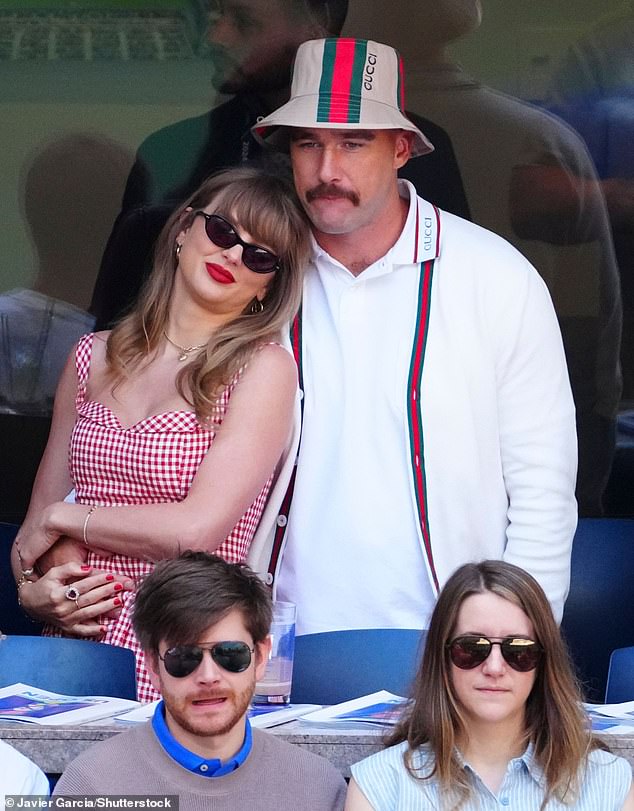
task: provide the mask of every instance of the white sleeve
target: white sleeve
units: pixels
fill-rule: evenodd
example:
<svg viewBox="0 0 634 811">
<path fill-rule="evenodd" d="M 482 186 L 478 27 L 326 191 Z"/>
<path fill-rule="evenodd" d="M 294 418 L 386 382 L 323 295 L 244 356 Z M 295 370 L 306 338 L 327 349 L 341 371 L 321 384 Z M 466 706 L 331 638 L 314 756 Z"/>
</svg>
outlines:
<svg viewBox="0 0 634 811">
<path fill-rule="evenodd" d="M 504 559 L 529 571 L 543 587 L 550 602 L 557 621 L 561 621 L 564 603 L 569 587 L 572 542 L 577 520 L 577 507 L 574 495 L 577 466 L 577 450 L 574 407 L 560 332 L 548 290 L 539 275 L 530 266 L 515 286 L 515 294 L 507 297 L 504 309 L 498 312 L 500 320 L 496 329 L 496 370 L 498 390 L 498 414 L 503 475 L 509 501 L 507 537 Z"/>
<path fill-rule="evenodd" d="M 4 807 L 5 795 L 49 795 L 50 789 L 48 779 L 38 766 L 11 746 L 0 740 L 0 807 Z"/>
</svg>

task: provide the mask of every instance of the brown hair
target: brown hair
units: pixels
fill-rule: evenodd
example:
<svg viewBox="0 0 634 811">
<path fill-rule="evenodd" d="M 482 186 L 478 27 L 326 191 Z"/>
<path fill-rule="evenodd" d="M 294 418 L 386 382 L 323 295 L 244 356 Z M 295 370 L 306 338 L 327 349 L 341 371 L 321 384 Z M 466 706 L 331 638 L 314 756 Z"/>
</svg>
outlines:
<svg viewBox="0 0 634 811">
<path fill-rule="evenodd" d="M 269 340 L 278 339 L 298 310 L 301 294 L 303 268 L 308 256 L 308 221 L 292 187 L 285 178 L 256 169 L 243 167 L 219 172 L 211 177 L 178 209 L 170 216 L 157 241 L 153 270 L 142 290 L 137 305 L 113 329 L 108 339 L 106 356 L 113 387 L 130 375 L 157 347 L 162 340 L 167 323 L 177 261 L 175 251 L 177 234 L 191 225 L 196 211 L 211 205 L 214 212 L 233 219 L 257 241 L 269 246 L 281 258 L 280 269 L 274 273 L 263 300 L 264 311 L 252 314 L 250 308 L 215 332 L 204 349 L 179 371 L 176 382 L 179 393 L 192 405 L 201 424 L 213 416 L 218 396 L 234 375 L 248 360 L 257 347 Z"/>
<path fill-rule="evenodd" d="M 461 605 L 471 595 L 491 592 L 519 606 L 532 623 L 536 638 L 544 650 L 543 660 L 538 668 L 534 685 L 526 704 L 526 741 L 533 743 L 535 756 L 545 775 L 547 787 L 542 809 L 552 796 L 568 805 L 578 797 L 580 774 L 590 750 L 605 747 L 586 730 L 581 694 L 572 670 L 568 654 L 544 592 L 535 579 L 521 568 L 502 561 L 493 560 L 463 565 L 450 577 L 440 594 L 430 622 L 423 658 L 413 687 L 413 701 L 389 739 L 390 746 L 407 740 L 408 748 L 404 756 L 407 769 L 413 776 L 424 779 L 435 776 L 451 808 L 460 808 L 470 795 L 471 789 L 463 767 L 455 756 L 456 740 L 466 732 L 464 719 L 453 689 L 446 645 L 452 639 Z M 413 755 L 422 744 L 428 744 L 434 757 L 430 772 L 424 775 L 414 766 Z"/>
<path fill-rule="evenodd" d="M 143 580 L 136 593 L 133 611 L 133 628 L 143 650 L 150 654 L 158 651 L 160 642 L 165 641 L 168 646 L 196 643 L 207 629 L 218 622 L 232 610 L 237 609 L 241 612 L 246 628 L 255 642 L 263 642 L 269 634 L 272 617 L 272 604 L 269 590 L 260 579 L 245 563 L 230 563 L 215 555 L 204 552 L 186 551 L 179 557 L 159 562 L 153 571 Z"/>
</svg>

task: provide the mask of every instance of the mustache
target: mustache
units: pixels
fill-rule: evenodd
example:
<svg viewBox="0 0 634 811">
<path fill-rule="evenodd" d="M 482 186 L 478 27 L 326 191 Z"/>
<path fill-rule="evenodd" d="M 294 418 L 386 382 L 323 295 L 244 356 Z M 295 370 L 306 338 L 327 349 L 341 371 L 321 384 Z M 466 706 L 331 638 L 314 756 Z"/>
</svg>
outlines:
<svg viewBox="0 0 634 811">
<path fill-rule="evenodd" d="M 335 198 L 348 199 L 357 207 L 360 202 L 359 195 L 353 191 L 341 188 L 333 184 L 322 183 L 306 192 L 306 198 L 307 202 L 311 202 L 317 199 L 326 197 L 329 198 Z"/>
</svg>

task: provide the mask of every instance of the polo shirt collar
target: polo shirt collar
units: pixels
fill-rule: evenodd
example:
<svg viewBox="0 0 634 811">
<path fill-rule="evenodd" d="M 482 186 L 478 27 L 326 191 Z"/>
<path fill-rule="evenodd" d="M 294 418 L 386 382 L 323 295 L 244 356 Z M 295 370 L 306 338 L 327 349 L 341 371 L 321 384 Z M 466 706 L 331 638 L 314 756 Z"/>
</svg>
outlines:
<svg viewBox="0 0 634 811">
<path fill-rule="evenodd" d="M 243 744 L 236 754 L 223 763 L 220 759 L 205 759 L 187 749 L 176 740 L 169 730 L 166 724 L 164 702 L 160 701 L 155 710 L 152 720 L 152 725 L 159 742 L 168 755 L 181 766 L 191 772 L 203 777 L 221 777 L 234 771 L 245 762 L 252 748 L 252 731 L 248 718 L 245 719 L 245 736 Z"/>
</svg>

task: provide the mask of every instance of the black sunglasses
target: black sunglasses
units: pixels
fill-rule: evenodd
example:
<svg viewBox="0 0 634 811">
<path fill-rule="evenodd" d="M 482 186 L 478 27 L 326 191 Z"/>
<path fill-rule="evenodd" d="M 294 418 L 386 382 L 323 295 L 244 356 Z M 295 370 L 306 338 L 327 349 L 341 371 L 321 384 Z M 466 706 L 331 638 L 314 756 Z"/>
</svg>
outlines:
<svg viewBox="0 0 634 811">
<path fill-rule="evenodd" d="M 210 214 L 199 209 L 195 214 L 203 216 L 205 220 L 205 230 L 208 238 L 217 246 L 224 249 L 228 249 L 240 244 L 243 248 L 242 259 L 245 266 L 256 273 L 268 273 L 278 270 L 280 266 L 280 261 L 279 257 L 267 250 L 257 245 L 245 242 L 237 233 L 233 225 L 223 217 L 217 214 Z"/>
<path fill-rule="evenodd" d="M 239 673 L 244 671 L 249 667 L 254 649 L 249 647 L 247 643 L 240 641 L 223 641 L 210 646 L 185 645 L 172 647 L 165 651 L 164 655 L 159 657 L 163 662 L 167 673 L 173 677 L 180 678 L 187 676 L 194 672 L 201 663 L 205 651 L 209 652 L 213 661 L 222 668 L 232 673 Z"/>
<path fill-rule="evenodd" d="M 542 647 L 534 640 L 522 637 L 488 638 L 484 636 L 464 635 L 456 638 L 447 644 L 451 660 L 456 667 L 466 670 L 473 669 L 485 661 L 491 653 L 494 644 L 498 644 L 502 655 L 507 664 L 516 671 L 525 672 L 535 669 L 540 662 L 543 652 Z"/>
</svg>

